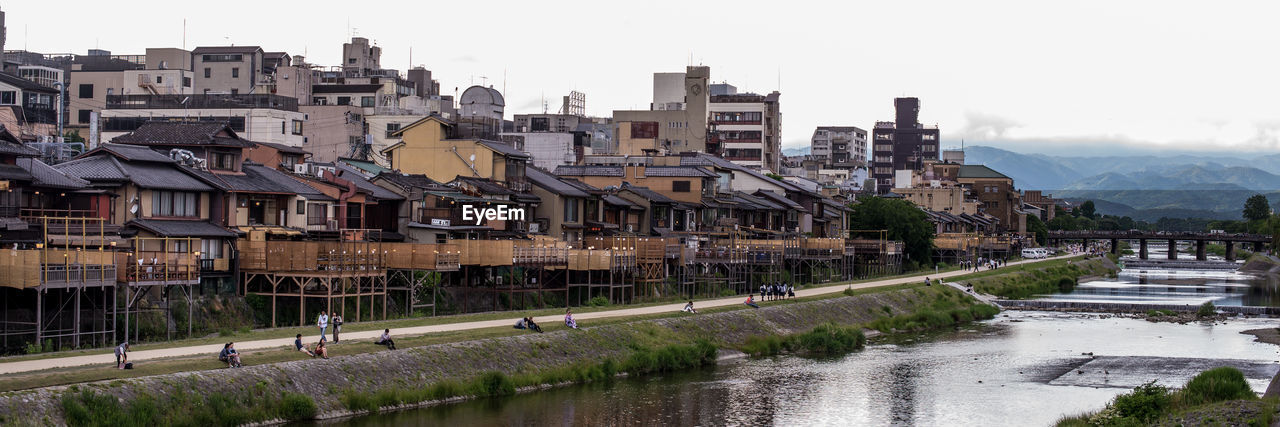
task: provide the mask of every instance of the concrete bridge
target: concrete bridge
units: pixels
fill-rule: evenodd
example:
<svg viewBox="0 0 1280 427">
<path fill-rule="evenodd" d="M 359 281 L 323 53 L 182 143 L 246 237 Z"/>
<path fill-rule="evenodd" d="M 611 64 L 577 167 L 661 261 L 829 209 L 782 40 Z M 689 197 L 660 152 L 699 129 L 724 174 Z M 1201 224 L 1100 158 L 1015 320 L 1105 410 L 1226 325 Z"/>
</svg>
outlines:
<svg viewBox="0 0 1280 427">
<path fill-rule="evenodd" d="M 1181 241 L 1195 242 L 1197 260 L 1207 260 L 1206 244 L 1210 242 L 1221 242 L 1226 248 L 1225 256 L 1228 261 L 1235 261 L 1235 245 L 1252 243 L 1254 252 L 1262 251 L 1265 244 L 1271 241 L 1270 236 L 1256 234 L 1232 233 L 1185 232 L 1156 232 L 1127 230 L 1129 231 L 1049 231 L 1048 239 L 1050 246 L 1070 241 L 1081 241 L 1087 246 L 1091 240 L 1104 240 L 1110 242 L 1112 253 L 1118 254 L 1119 240 L 1137 241 L 1139 259 L 1148 259 L 1148 241 L 1167 241 L 1168 249 L 1167 258 L 1171 260 L 1177 259 L 1177 243 Z"/>
</svg>

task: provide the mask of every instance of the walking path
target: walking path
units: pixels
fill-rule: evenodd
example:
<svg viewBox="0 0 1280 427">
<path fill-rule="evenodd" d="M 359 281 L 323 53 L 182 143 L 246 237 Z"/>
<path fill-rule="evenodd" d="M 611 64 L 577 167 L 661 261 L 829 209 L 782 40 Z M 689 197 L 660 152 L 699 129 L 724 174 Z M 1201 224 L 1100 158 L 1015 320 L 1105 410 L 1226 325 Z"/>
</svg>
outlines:
<svg viewBox="0 0 1280 427">
<path fill-rule="evenodd" d="M 49 369 L 93 365 L 111 365 L 116 361 L 110 349 L 105 349 L 101 355 L 74 356 L 0 363 L 0 375 Z M 949 272 L 894 278 L 854 284 L 847 286 L 833 285 L 797 290 L 796 297 L 809 297 L 841 292 L 848 288 L 863 289 L 922 282 L 925 278 L 942 279 L 970 274 L 970 271 L 958 270 Z M 418 336 L 432 333 L 502 327 L 511 327 L 515 320 L 514 313 L 511 319 L 479 321 L 400 328 L 394 330 L 393 337 Z M 175 357 L 203 355 L 213 358 L 222 350 L 222 344 L 212 344 L 128 352 L 130 361 L 142 361 Z M 677 303 L 575 314 L 575 319 L 580 323 L 594 319 L 625 317 L 677 312 L 683 308 L 684 302 Z M 294 337 L 237 342 L 236 346 L 239 351 L 288 347 L 293 345 Z M 736 296 L 695 302 L 696 309 L 729 306 L 743 303 L 745 296 Z M 356 341 L 377 339 L 383 331 L 342 332 L 342 339 Z M 1010 262 L 1007 266 L 1069 258 L 1076 255 L 1064 255 L 1047 259 Z M 304 335 L 304 342 L 312 342 L 311 336 Z M 561 322 L 557 318 L 543 322 Z"/>
</svg>

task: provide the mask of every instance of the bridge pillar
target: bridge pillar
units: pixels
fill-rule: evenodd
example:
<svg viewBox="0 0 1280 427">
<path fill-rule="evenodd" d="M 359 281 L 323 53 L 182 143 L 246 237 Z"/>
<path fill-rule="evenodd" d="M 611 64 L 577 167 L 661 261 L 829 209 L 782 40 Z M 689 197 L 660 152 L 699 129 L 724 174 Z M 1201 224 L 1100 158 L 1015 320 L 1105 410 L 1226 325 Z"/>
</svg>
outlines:
<svg viewBox="0 0 1280 427">
<path fill-rule="evenodd" d="M 1115 238 L 1112 238 L 1110 242 L 1111 248 L 1110 247 L 1110 252 L 1115 255 L 1119 255 L 1120 254 L 1119 247 L 1119 239 Z"/>
<path fill-rule="evenodd" d="M 1148 260 L 1148 254 L 1147 239 L 1143 238 L 1138 239 L 1139 245 L 1139 258 L 1142 260 Z"/>
<path fill-rule="evenodd" d="M 1199 261 L 1203 261 L 1207 260 L 1206 247 L 1206 242 L 1203 240 L 1196 240 L 1196 259 Z"/>
<path fill-rule="evenodd" d="M 1177 241 L 1171 238 L 1168 242 L 1167 259 L 1172 260 L 1177 260 Z"/>
<path fill-rule="evenodd" d="M 1224 241 L 1226 249 L 1225 254 L 1227 261 L 1235 261 L 1235 243 L 1230 241 Z"/>
<path fill-rule="evenodd" d="M 1253 248 L 1254 252 L 1259 253 L 1263 252 L 1264 250 L 1264 243 L 1259 241 L 1260 242 L 1254 242 L 1253 244 Z"/>
</svg>

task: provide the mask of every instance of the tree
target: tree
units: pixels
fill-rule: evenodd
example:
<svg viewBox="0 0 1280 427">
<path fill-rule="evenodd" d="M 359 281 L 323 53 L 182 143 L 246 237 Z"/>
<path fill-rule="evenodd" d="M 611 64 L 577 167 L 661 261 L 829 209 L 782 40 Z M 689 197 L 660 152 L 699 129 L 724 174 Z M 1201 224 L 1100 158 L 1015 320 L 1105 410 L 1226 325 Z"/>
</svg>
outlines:
<svg viewBox="0 0 1280 427">
<path fill-rule="evenodd" d="M 1267 219 L 1271 213 L 1269 202 L 1265 196 L 1261 194 L 1255 194 L 1248 199 L 1245 203 L 1244 208 L 1242 213 L 1244 218 L 1251 221 L 1259 221 Z"/>
<path fill-rule="evenodd" d="M 778 181 L 785 181 L 784 177 L 780 175 L 773 173 L 766 173 L 765 175 Z"/>
<path fill-rule="evenodd" d="M 934 226 L 929 222 L 928 217 L 923 211 L 910 202 L 902 199 L 887 199 L 879 197 L 867 197 L 852 206 L 850 222 L 852 230 L 888 230 L 888 239 L 904 241 L 907 259 L 923 264 L 932 261 L 932 240 L 934 236 Z"/>
<path fill-rule="evenodd" d="M 63 136 L 65 142 L 85 142 L 85 139 L 80 135 L 78 130 L 67 130 Z"/>
<path fill-rule="evenodd" d="M 1029 232 L 1034 234 L 1036 242 L 1041 246 L 1047 245 L 1047 240 L 1048 228 L 1044 222 L 1036 215 L 1026 215 L 1026 230 Z"/>
<path fill-rule="evenodd" d="M 1094 220 L 1096 214 L 1096 210 L 1095 203 L 1091 200 L 1086 200 L 1080 207 L 1080 215 Z"/>
</svg>

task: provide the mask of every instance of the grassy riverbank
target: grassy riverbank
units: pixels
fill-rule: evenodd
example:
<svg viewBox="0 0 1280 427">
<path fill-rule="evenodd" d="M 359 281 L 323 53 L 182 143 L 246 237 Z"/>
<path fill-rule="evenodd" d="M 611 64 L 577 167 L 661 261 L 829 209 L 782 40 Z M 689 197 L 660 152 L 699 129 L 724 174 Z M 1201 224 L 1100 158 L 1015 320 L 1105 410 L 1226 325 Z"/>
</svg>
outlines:
<svg viewBox="0 0 1280 427">
<path fill-rule="evenodd" d="M 1118 269 L 1113 256 L 1082 259 L 1076 258 L 990 270 L 955 280 L 960 283 L 973 286 L 975 291 L 1008 299 L 1028 299 L 1038 295 L 1069 292 L 1073 290 L 1081 277 L 1114 277 Z"/>
<path fill-rule="evenodd" d="M 1151 383 L 1136 387 L 1133 392 L 1118 396 L 1098 412 L 1063 418 L 1056 424 L 1060 427 L 1165 425 L 1171 426 L 1192 425 L 1237 425 L 1266 426 L 1271 425 L 1277 406 L 1276 399 L 1259 399 L 1249 385 L 1240 371 L 1230 367 L 1219 367 L 1200 373 L 1179 389 L 1171 389 Z"/>
</svg>

